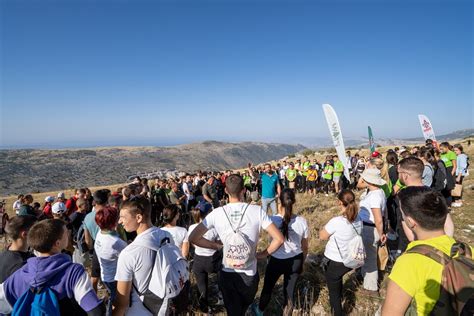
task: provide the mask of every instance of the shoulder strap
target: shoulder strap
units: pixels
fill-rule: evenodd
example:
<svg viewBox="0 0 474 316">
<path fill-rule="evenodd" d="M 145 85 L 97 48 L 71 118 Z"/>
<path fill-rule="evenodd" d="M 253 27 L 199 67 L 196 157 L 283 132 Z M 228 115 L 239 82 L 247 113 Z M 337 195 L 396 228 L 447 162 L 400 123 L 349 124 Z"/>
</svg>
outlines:
<svg viewBox="0 0 474 316">
<path fill-rule="evenodd" d="M 354 226 L 352 222 L 351 225 L 358 236 L 360 236 L 362 235 L 358 233 L 356 228 Z"/>
<path fill-rule="evenodd" d="M 459 254 L 459 256 L 465 256 L 469 258 L 470 259 L 472 259 L 472 254 L 470 246 L 467 244 L 456 240 L 454 244 L 452 245 L 450 254 L 452 258 L 453 257 Z"/>
<path fill-rule="evenodd" d="M 434 247 L 429 245 L 421 244 L 422 245 L 417 245 L 410 249 L 405 252 L 408 253 L 415 253 L 423 255 L 431 259 L 444 266 L 445 265 L 451 260 L 451 257 L 450 257 L 440 250 Z"/>
<path fill-rule="evenodd" d="M 250 204 L 251 203 L 248 203 L 244 210 L 244 212 L 242 214 L 236 229 L 235 230 L 226 211 L 224 207 L 225 206 L 222 206 L 224 213 L 226 216 L 231 227 L 234 232 L 235 233 L 236 233 L 238 229 L 239 229 L 243 218 Z"/>
</svg>

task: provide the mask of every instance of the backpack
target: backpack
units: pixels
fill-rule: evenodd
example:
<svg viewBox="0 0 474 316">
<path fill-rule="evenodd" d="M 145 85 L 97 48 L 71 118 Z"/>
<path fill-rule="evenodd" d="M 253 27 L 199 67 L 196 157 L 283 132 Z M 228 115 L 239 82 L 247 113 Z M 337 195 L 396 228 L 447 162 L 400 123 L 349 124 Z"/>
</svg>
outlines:
<svg viewBox="0 0 474 316">
<path fill-rule="evenodd" d="M 434 175 L 433 179 L 432 188 L 439 192 L 440 192 L 446 188 L 447 184 L 447 172 L 443 162 L 442 161 L 438 161 L 436 167 L 434 171 Z"/>
<path fill-rule="evenodd" d="M 406 251 L 408 253 L 417 253 L 426 256 L 444 266 L 443 267 L 439 298 L 430 314 L 431 315 L 474 315 L 474 273 L 474 262 L 469 245 L 457 241 L 452 245 L 450 256 L 439 250 L 429 245 L 418 245 Z"/>
<path fill-rule="evenodd" d="M 348 248 L 348 252 L 346 257 L 343 256 L 338 245 L 337 240 L 334 236 L 334 239 L 340 255 L 343 260 L 343 264 L 348 268 L 355 269 L 359 268 L 364 265 L 366 257 L 365 249 L 362 238 L 355 228 L 351 222 L 351 225 L 356 233 L 355 237 L 349 241 Z"/>
<path fill-rule="evenodd" d="M 238 224 L 236 228 L 234 228 L 227 213 L 223 207 L 224 214 L 225 214 L 231 227 L 232 231 L 224 240 L 223 255 L 224 260 L 223 264 L 225 268 L 234 269 L 244 269 L 248 267 L 252 252 L 252 248 L 250 243 L 247 237 L 241 232 L 240 227 L 244 216 L 250 204 L 247 204 L 242 214 Z"/>
<path fill-rule="evenodd" d="M 189 280 L 189 268 L 187 260 L 182 256 L 179 248 L 175 245 L 170 243 L 170 239 L 167 237 L 162 240 L 158 249 L 153 249 L 156 253 L 155 261 L 148 285 L 148 289 L 143 292 L 139 292 L 135 285 L 133 285 L 139 296 L 144 296 L 143 305 L 151 312 L 155 315 L 157 315 L 164 299 L 174 298 L 180 294 L 182 290 L 187 284 Z"/>
<path fill-rule="evenodd" d="M 76 245 L 78 250 L 82 253 L 86 253 L 89 251 L 89 247 L 87 245 L 85 241 L 85 228 L 86 230 L 84 223 L 82 223 L 77 232 L 75 236 L 73 236 L 73 240 Z"/>
<path fill-rule="evenodd" d="M 60 309 L 59 302 L 57 298 L 55 293 L 48 287 L 39 288 L 35 288 L 31 287 L 21 296 L 18 299 L 14 305 L 11 314 L 13 316 L 23 316 L 27 315 L 34 316 L 60 316 Z"/>
</svg>

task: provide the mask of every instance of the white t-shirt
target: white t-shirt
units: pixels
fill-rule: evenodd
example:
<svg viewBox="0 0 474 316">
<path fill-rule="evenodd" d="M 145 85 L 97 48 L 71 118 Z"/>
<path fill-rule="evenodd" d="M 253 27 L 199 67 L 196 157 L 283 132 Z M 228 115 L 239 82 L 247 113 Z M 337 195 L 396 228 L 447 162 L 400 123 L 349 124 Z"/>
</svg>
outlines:
<svg viewBox="0 0 474 316">
<path fill-rule="evenodd" d="M 225 243 L 226 239 L 232 232 L 231 226 L 224 212 L 224 208 L 234 228 L 237 226 L 244 211 L 247 206 L 247 203 L 231 203 L 215 209 L 205 217 L 202 223 L 207 229 L 215 229 L 221 241 Z M 272 222 L 268 215 L 262 209 L 260 205 L 249 205 L 244 215 L 240 228 L 241 233 L 247 237 L 251 244 L 253 253 L 255 254 L 261 228 L 266 229 Z M 223 268 L 224 271 L 229 272 L 242 272 L 249 276 L 255 275 L 257 270 L 257 261 L 255 256 L 249 260 L 249 268 L 244 270 Z"/>
<path fill-rule="evenodd" d="M 194 245 L 195 249 L 195 254 L 196 254 L 200 256 L 211 256 L 217 251 L 213 249 L 204 248 Z M 218 238 L 217 231 L 216 233 L 215 229 L 209 229 L 202 237 L 210 241 L 216 241 Z M 191 225 L 188 230 L 188 234 L 187 239 L 188 239 L 193 230 L 197 227 L 198 223 Z"/>
<path fill-rule="evenodd" d="M 280 179 L 285 179 L 286 173 L 286 169 L 282 168 L 283 169 L 280 169 L 279 173 Z"/>
<path fill-rule="evenodd" d="M 156 246 L 160 244 L 164 238 L 170 238 L 170 243 L 174 243 L 171 234 L 168 232 L 156 227 L 152 227 L 147 230 L 136 237 L 134 241 L 130 244 L 120 253 L 117 265 L 117 270 L 115 278 L 116 281 L 131 281 L 141 294 L 148 288 L 148 283 L 153 269 L 156 252 L 144 245 Z M 126 315 L 152 315 L 142 304 L 143 297 L 139 297 L 136 291 L 132 288 L 131 302 L 132 306 L 127 311 Z"/>
<path fill-rule="evenodd" d="M 191 188 L 189 186 L 187 182 L 184 182 L 182 185 L 182 187 L 183 191 L 186 196 L 188 201 L 194 199 L 194 197 L 191 192 Z"/>
<path fill-rule="evenodd" d="M 359 203 L 360 207 L 358 217 L 361 221 L 374 224 L 374 216 L 371 209 L 374 208 L 380 208 L 382 216 L 385 214 L 386 206 L 386 199 L 384 191 L 381 189 L 376 189 L 378 190 L 369 191 L 366 195 L 362 195 Z"/>
<path fill-rule="evenodd" d="M 20 209 L 22 205 L 20 200 L 16 200 L 13 204 L 13 211 L 14 209 L 17 216 L 19 212 L 19 208 Z"/>
<path fill-rule="evenodd" d="M 181 249 L 183 244 L 188 242 L 188 233 L 186 229 L 182 227 L 176 226 L 172 227 L 162 227 L 161 229 L 170 233 L 176 246 Z"/>
<path fill-rule="evenodd" d="M 303 217 L 299 216 L 293 216 L 290 221 L 288 228 L 288 239 L 285 238 L 284 244 L 276 251 L 271 255 L 274 257 L 280 259 L 284 259 L 291 258 L 301 253 L 302 253 L 301 242 L 303 238 L 308 238 L 309 234 L 307 221 Z M 272 222 L 281 230 L 283 222 L 283 216 L 279 215 L 271 216 Z"/>
<path fill-rule="evenodd" d="M 127 246 L 126 242 L 119 238 L 117 234 L 104 233 L 100 232 L 96 236 L 94 246 L 99 262 L 101 270 L 101 277 L 102 281 L 107 282 L 113 282 L 115 278 L 116 271 L 118 258 L 121 251 Z"/>
<path fill-rule="evenodd" d="M 360 235 L 362 231 L 362 223 L 358 218 L 351 224 L 346 218 L 342 216 L 338 216 L 331 219 L 326 225 L 325 230 L 331 235 L 325 249 L 324 255 L 329 259 L 338 262 L 343 262 L 340 251 L 346 258 L 348 251 L 348 246 L 349 242 L 359 234 Z M 340 253 L 339 251 L 337 246 L 339 245 Z"/>
</svg>

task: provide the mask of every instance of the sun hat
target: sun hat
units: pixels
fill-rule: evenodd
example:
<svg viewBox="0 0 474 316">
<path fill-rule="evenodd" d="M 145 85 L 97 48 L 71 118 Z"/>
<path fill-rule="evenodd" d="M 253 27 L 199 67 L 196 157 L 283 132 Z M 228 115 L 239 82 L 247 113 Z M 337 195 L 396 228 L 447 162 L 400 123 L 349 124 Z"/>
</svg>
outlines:
<svg viewBox="0 0 474 316">
<path fill-rule="evenodd" d="M 45 198 L 45 202 L 49 202 L 50 203 L 54 202 L 54 197 L 52 196 L 48 196 Z"/>
<path fill-rule="evenodd" d="M 55 214 L 62 214 L 66 212 L 66 207 L 64 203 L 62 202 L 57 202 L 53 204 L 52 209 L 52 213 Z"/>
<path fill-rule="evenodd" d="M 371 184 L 379 186 L 382 186 L 386 184 L 386 181 L 381 178 L 380 170 L 373 168 L 367 168 L 369 169 L 365 169 L 361 176 L 364 181 Z"/>
</svg>

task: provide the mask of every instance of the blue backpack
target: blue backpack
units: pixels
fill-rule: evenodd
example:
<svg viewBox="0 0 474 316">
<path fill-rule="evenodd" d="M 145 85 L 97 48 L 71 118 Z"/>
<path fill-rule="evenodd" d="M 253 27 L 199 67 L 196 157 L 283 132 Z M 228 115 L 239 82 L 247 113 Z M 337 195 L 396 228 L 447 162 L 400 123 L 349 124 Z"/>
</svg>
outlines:
<svg viewBox="0 0 474 316">
<path fill-rule="evenodd" d="M 24 316 L 28 315 L 33 316 L 60 316 L 60 309 L 59 302 L 55 293 L 48 287 L 39 288 L 35 288 L 31 287 L 17 300 L 13 307 L 11 315 L 14 316 Z"/>
</svg>

